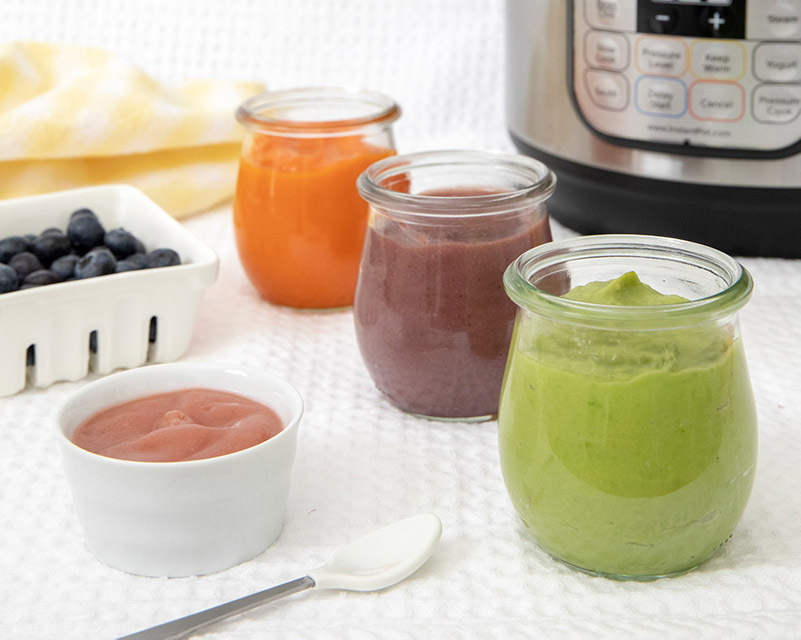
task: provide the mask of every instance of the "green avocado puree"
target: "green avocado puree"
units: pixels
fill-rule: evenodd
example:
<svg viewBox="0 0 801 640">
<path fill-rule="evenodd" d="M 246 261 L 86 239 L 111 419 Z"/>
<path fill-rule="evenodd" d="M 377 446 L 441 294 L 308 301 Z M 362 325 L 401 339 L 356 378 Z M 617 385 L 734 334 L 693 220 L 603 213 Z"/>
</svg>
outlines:
<svg viewBox="0 0 801 640">
<path fill-rule="evenodd" d="M 547 552 L 577 567 L 615 577 L 648 578 L 684 572 L 703 562 L 728 539 L 744 511 L 752 486 L 756 453 L 756 416 L 742 344 L 732 325 L 711 322 L 674 329 L 624 331 L 567 324 L 525 312 L 517 322 L 501 397 L 499 416 L 499 445 L 503 475 L 512 501 L 524 524 Z M 611 281 L 595 282 L 574 288 L 563 297 L 596 304 L 636 306 L 667 305 L 687 301 L 679 296 L 663 294 L 641 282 L 633 271 Z"/>
</svg>

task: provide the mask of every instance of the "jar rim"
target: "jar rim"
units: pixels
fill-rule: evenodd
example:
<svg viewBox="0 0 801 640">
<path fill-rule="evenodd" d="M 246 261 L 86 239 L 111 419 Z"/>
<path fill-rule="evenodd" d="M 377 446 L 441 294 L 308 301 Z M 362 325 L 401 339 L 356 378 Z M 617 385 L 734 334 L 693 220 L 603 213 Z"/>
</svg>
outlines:
<svg viewBox="0 0 801 640">
<path fill-rule="evenodd" d="M 375 124 L 389 125 L 402 114 L 399 105 L 386 95 L 376 92 L 359 89 L 332 87 L 305 87 L 300 88 L 263 92 L 250 97 L 236 109 L 236 118 L 240 123 L 249 128 L 273 133 L 297 134 L 344 132 Z M 351 117 L 319 119 L 292 119 L 280 114 L 291 108 L 306 107 L 326 104 L 344 107 L 351 106 L 359 113 Z"/>
<path fill-rule="evenodd" d="M 747 269 L 726 253 L 702 244 L 676 238 L 631 234 L 606 234 L 583 236 L 552 242 L 528 250 L 509 265 L 504 274 L 504 283 L 508 296 L 520 307 L 549 316 L 557 317 L 576 324 L 636 328 L 666 328 L 709 321 L 728 316 L 739 310 L 749 299 L 753 291 L 753 279 Z M 570 259 L 635 255 L 631 251 L 639 251 L 637 255 L 676 261 L 687 261 L 724 279 L 726 286 L 713 294 L 684 302 L 663 305 L 633 306 L 600 304 L 574 300 L 544 291 L 530 281 L 536 270 L 555 265 Z"/>
<path fill-rule="evenodd" d="M 372 164 L 357 178 L 357 187 L 362 197 L 370 204 L 417 217 L 441 217 L 445 215 L 456 218 L 462 215 L 473 218 L 496 215 L 516 209 L 523 203 L 529 206 L 535 206 L 547 200 L 554 192 L 556 185 L 556 175 L 543 163 L 530 157 L 491 150 L 446 149 L 417 152 L 390 156 Z M 432 170 L 444 167 L 464 168 L 469 166 L 480 167 L 484 172 L 503 171 L 519 176 L 526 185 L 519 188 L 490 193 L 447 196 L 406 193 L 383 186 L 393 178 L 401 179 L 410 171 Z"/>
</svg>

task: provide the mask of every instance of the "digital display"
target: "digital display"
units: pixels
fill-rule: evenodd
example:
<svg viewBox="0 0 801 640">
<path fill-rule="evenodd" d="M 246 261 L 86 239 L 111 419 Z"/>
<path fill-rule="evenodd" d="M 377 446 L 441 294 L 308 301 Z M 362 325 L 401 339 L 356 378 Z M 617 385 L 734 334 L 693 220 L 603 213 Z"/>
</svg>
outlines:
<svg viewBox="0 0 801 640">
<path fill-rule="evenodd" d="M 743 39 L 745 35 L 746 0 L 638 0 L 637 13 L 637 32 L 648 33 L 704 38 Z"/>
</svg>

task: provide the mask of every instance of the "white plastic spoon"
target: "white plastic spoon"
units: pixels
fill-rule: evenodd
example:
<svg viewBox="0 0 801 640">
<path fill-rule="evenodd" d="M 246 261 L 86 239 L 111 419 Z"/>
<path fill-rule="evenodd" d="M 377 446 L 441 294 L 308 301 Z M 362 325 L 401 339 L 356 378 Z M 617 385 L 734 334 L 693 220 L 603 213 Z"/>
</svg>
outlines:
<svg viewBox="0 0 801 640">
<path fill-rule="evenodd" d="M 358 591 L 376 591 L 392 586 L 411 575 L 427 561 L 441 537 L 442 526 L 438 517 L 431 514 L 421 514 L 383 527 L 338 550 L 325 565 L 310 572 L 304 577 L 159 625 L 125 636 L 119 639 L 160 640 L 180 638 L 203 627 L 277 599 L 314 587 L 321 589 L 338 589 Z"/>
</svg>

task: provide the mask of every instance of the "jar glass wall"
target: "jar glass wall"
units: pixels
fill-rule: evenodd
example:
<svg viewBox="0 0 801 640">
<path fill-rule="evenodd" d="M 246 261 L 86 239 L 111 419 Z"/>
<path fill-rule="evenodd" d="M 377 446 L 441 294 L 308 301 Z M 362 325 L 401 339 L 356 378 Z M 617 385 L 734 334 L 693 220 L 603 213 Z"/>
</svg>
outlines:
<svg viewBox="0 0 801 640">
<path fill-rule="evenodd" d="M 685 241 L 644 236 L 586 236 L 527 251 L 505 273 L 506 291 L 519 307 L 499 409 L 499 449 L 504 480 L 515 509 L 540 546 L 555 557 L 583 570 L 622 579 L 651 579 L 686 572 L 708 559 L 730 536 L 745 509 L 754 478 L 757 440 L 756 412 L 736 313 L 751 295 L 752 277 L 735 261 L 717 250 Z M 682 297 L 621 304 L 602 304 L 565 298 L 562 294 L 588 283 L 610 281 L 607 293 L 625 298 L 636 279 L 659 293 Z"/>
<path fill-rule="evenodd" d="M 490 152 L 466 151 L 434 151 L 390 157 L 371 166 L 358 180 L 359 191 L 370 204 L 370 215 L 354 308 L 356 333 L 363 360 L 377 387 L 400 409 L 426 417 L 453 420 L 486 419 L 495 415 L 516 308 L 503 292 L 503 271 L 522 251 L 552 239 L 545 204 L 554 189 L 555 177 L 542 163 L 525 157 Z"/>
<path fill-rule="evenodd" d="M 299 308 L 320 309 L 352 305 L 367 217 L 367 205 L 360 199 L 355 185 L 358 175 L 372 163 L 395 152 L 391 126 L 401 112 L 392 100 L 380 94 L 333 89 L 297 89 L 256 95 L 238 108 L 237 117 L 246 129 L 240 162 L 234 206 L 234 226 L 238 251 L 245 272 L 262 297 L 273 303 Z"/>
</svg>

